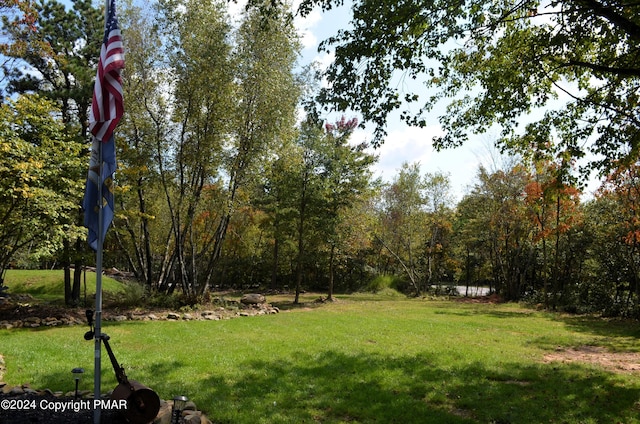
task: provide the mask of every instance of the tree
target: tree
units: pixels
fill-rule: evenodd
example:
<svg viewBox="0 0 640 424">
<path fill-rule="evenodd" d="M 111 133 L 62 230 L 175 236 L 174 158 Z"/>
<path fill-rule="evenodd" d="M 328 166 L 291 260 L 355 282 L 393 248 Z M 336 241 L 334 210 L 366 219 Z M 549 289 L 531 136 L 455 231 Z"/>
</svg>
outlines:
<svg viewBox="0 0 640 424">
<path fill-rule="evenodd" d="M 166 225 L 160 217 L 169 215 L 159 201 L 163 196 L 160 183 L 161 171 L 165 171 L 165 161 L 169 149 L 170 113 L 170 100 L 166 94 L 166 87 L 171 86 L 171 73 L 166 71 L 159 28 L 151 11 L 135 7 L 119 9 L 119 23 L 126 29 L 136 29 L 126 31 L 126 76 L 123 80 L 124 96 L 126 100 L 126 112 L 118 128 L 118 135 L 124 142 L 117 143 L 118 153 L 118 174 L 115 199 L 119 203 L 113 230 L 120 253 L 127 266 L 148 289 L 166 288 L 172 255 L 167 235 L 170 224 Z"/>
<path fill-rule="evenodd" d="M 415 295 L 419 295 L 432 284 L 440 282 L 440 278 L 446 274 L 449 239 L 452 223 L 452 215 L 449 206 L 449 181 L 447 176 L 439 173 L 428 173 L 421 175 L 419 163 L 409 164 L 404 162 L 398 174 L 388 186 L 383 189 L 380 205 L 380 218 L 376 240 L 391 256 L 389 262 L 394 273 L 401 270 L 407 277 Z"/>
<path fill-rule="evenodd" d="M 11 67 L 5 67 L 4 73 L 8 83 L 7 88 L 8 93 L 27 93 L 34 92 L 53 100 L 59 105 L 59 112 L 68 132 L 77 140 L 87 140 L 88 110 L 92 96 L 93 80 L 103 32 L 103 15 L 100 10 L 93 7 L 90 1 L 80 0 L 73 3 L 73 9 L 68 10 L 62 3 L 52 0 L 33 4 L 33 10 L 38 16 L 26 30 L 19 17 L 11 21 L 7 16 L 3 16 L 3 26 L 11 42 L 6 45 L 5 53 L 14 59 Z M 63 265 L 65 276 L 65 299 L 68 304 L 78 304 L 80 295 L 81 273 L 84 265 L 82 237 L 70 237 L 79 231 L 68 231 L 68 237 L 64 239 L 60 260 Z M 79 214 L 66 224 L 72 227 L 81 226 L 82 218 Z M 75 269 L 72 288 L 70 272 L 72 260 L 75 264 Z M 77 173 L 76 178 L 81 179 L 86 171 Z M 71 248 L 75 242 L 75 251 Z"/>
<path fill-rule="evenodd" d="M 341 110 L 353 109 L 363 114 L 364 121 L 375 123 L 377 142 L 382 141 L 388 116 L 397 109 L 408 124 L 421 127 L 427 125 L 428 113 L 436 108 L 446 111 L 439 117 L 446 134 L 433 140 L 437 148 L 461 145 L 472 131 L 481 133 L 498 123 L 503 131 L 502 146 L 509 148 L 519 145 L 529 149 L 541 149 L 551 146 L 574 157 L 584 156 L 589 150 L 603 159 L 592 159 L 591 165 L 605 170 L 617 166 L 617 162 L 632 163 L 637 159 L 640 139 L 640 99 L 637 94 L 640 88 L 640 3 L 621 0 L 607 1 L 591 0 L 538 2 L 504 0 L 496 2 L 438 0 L 434 2 L 381 0 L 376 2 L 355 0 L 352 7 L 351 28 L 341 30 L 322 44 L 321 49 L 335 49 L 335 60 L 325 73 L 329 83 L 320 95 L 321 102 Z M 342 4 L 341 0 L 303 0 L 298 11 L 307 15 L 316 5 L 328 10 Z M 521 134 L 517 132 L 524 117 L 531 122 Z M 554 144 L 547 145 L 549 134 L 554 134 Z M 546 112 L 537 116 L 526 116 L 537 110 Z M 444 110 L 441 102 L 446 100 L 450 102 Z M 425 86 L 434 89 L 423 94 Z M 567 102 L 555 102 L 560 97 Z"/>
<path fill-rule="evenodd" d="M 609 286 L 607 311 L 615 315 L 631 313 L 636 317 L 640 310 L 640 251 L 640 177 L 638 163 L 611 173 L 590 207 L 590 218 L 598 223 L 593 230 L 598 243 L 594 247 L 595 258 L 598 262 L 602 281 Z"/>
<path fill-rule="evenodd" d="M 542 161 L 536 165 L 536 171 L 534 175 L 525 187 L 525 202 L 535 228 L 532 243 L 542 245 L 542 259 L 539 270 L 543 284 L 544 305 L 549 306 L 549 300 L 554 310 L 558 307 L 558 296 L 567 296 L 568 288 L 565 284 L 571 281 L 574 259 L 570 254 L 569 244 L 573 227 L 579 224 L 581 219 L 579 214 L 580 192 L 571 184 L 563 181 L 560 164 Z"/>
<path fill-rule="evenodd" d="M 530 244 L 532 228 L 524 207 L 525 187 L 529 179 L 528 171 L 519 165 L 507 169 L 490 172 L 481 166 L 478 172 L 478 182 L 462 201 L 458 212 L 465 217 L 466 224 L 471 226 L 472 237 L 467 242 L 467 248 L 477 249 L 474 256 L 488 260 L 490 277 L 493 282 L 493 288 L 507 300 L 519 300 L 524 292 L 531 273 L 535 268 L 536 258 Z"/>
<path fill-rule="evenodd" d="M 80 137 L 85 137 L 87 133 L 88 111 L 92 96 L 93 81 L 105 24 L 100 9 L 93 8 L 90 1 L 84 0 L 75 1 L 71 10 L 67 10 L 63 4 L 53 0 L 35 4 L 35 10 L 38 15 L 33 32 L 25 32 L 4 16 L 3 27 L 12 41 L 8 46 L 7 54 L 26 63 L 27 67 L 15 66 L 5 71 L 9 80 L 7 90 L 11 93 L 37 92 L 60 103 L 63 122 L 76 125 L 80 128 Z"/>
<path fill-rule="evenodd" d="M 224 240 L 234 211 L 238 206 L 237 190 L 250 184 L 256 174 L 264 171 L 263 165 L 270 163 L 274 151 L 278 143 L 294 137 L 297 104 L 301 92 L 299 84 L 295 77 L 294 68 L 299 47 L 298 37 L 291 21 L 287 19 L 287 7 L 273 10 L 266 20 L 254 9 L 248 10 L 238 31 L 234 61 L 236 65 L 233 75 L 236 79 L 234 111 L 224 164 L 224 170 L 228 178 L 226 182 L 226 196 L 218 225 L 213 236 L 213 250 L 208 260 L 201 292 L 208 288 L 216 265 L 220 257 Z"/>
<path fill-rule="evenodd" d="M 371 173 L 369 168 L 375 162 L 376 158 L 365 151 L 369 144 L 364 143 L 354 146 L 349 144 L 350 136 L 357 125 L 357 118 L 347 120 L 344 116 L 334 124 L 326 123 L 325 128 L 325 135 L 321 139 L 323 143 L 323 164 L 319 172 L 325 184 L 325 206 L 321 219 L 323 220 L 322 231 L 325 235 L 330 250 L 329 261 L 329 279 L 327 300 L 333 300 L 336 255 L 343 249 L 348 232 L 344 232 L 341 224 L 345 221 L 346 215 L 357 202 L 365 197 L 370 184 Z"/>
<path fill-rule="evenodd" d="M 38 14 L 30 1 L 0 0 L 0 12 L 4 23 L 11 22 L 12 29 L 12 33 L 22 33 L 18 40 L 27 40 L 32 35 L 36 33 L 37 29 L 35 24 Z M 0 67 L 0 83 L 3 87 L 6 83 L 6 75 L 11 69 L 15 61 L 15 57 L 23 56 L 25 51 L 34 47 L 31 42 L 25 41 L 15 42 L 10 35 L 7 39 L 3 38 L 8 35 L 5 29 L 2 34 L 2 39 L 0 43 L 0 53 L 3 57 Z M 48 47 L 44 44 L 40 44 L 39 48 L 44 50 Z M 0 92 L 3 98 L 4 93 Z"/>
<path fill-rule="evenodd" d="M 409 280 L 416 296 L 420 295 L 420 272 L 418 268 L 418 254 L 421 244 L 420 240 L 421 228 L 424 223 L 423 204 L 423 188 L 419 164 L 415 163 L 411 165 L 405 162 L 397 175 L 392 182 L 383 192 L 382 197 L 380 233 L 376 235 L 376 239 L 392 256 L 397 265 L 401 267 Z"/>
<path fill-rule="evenodd" d="M 301 154 L 298 169 L 298 175 L 295 180 L 298 186 L 294 193 L 293 202 L 296 213 L 296 232 L 295 236 L 297 247 L 295 262 L 295 294 L 294 303 L 298 303 L 306 268 L 310 261 L 308 253 L 321 243 L 316 230 L 319 226 L 317 222 L 323 205 L 323 183 L 316 170 L 321 167 L 323 158 L 321 153 L 322 137 L 322 130 L 315 120 L 309 118 L 301 124 L 300 134 L 297 142 Z"/>
<path fill-rule="evenodd" d="M 28 245 L 35 258 L 50 256 L 62 246 L 63 239 L 70 236 L 79 237 L 78 231 L 68 224 L 78 211 L 83 182 L 68 176 L 76 175 L 85 166 L 85 162 L 78 157 L 83 145 L 70 138 L 63 123 L 55 117 L 59 112 L 51 102 L 33 95 L 26 95 L 0 106 L 0 277 L 2 277 L 15 254 Z"/>
<path fill-rule="evenodd" d="M 195 224 L 203 209 L 207 188 L 215 182 L 221 165 L 222 150 L 230 129 L 229 124 L 233 116 L 233 69 L 229 39 L 230 27 L 226 19 L 224 3 L 210 2 L 205 5 L 188 0 L 178 1 L 169 0 L 160 3 L 160 38 L 164 38 L 163 50 L 166 62 L 155 62 L 157 57 L 145 57 L 144 52 L 139 52 L 142 66 L 136 70 L 139 77 L 152 83 L 152 92 L 144 99 L 148 101 L 162 96 L 161 91 L 170 88 L 168 100 L 155 105 L 146 102 L 138 107 L 145 107 L 146 115 L 153 120 L 154 159 L 163 198 L 162 210 L 170 221 L 161 231 L 165 232 L 163 244 L 166 248 L 159 276 L 166 284 L 160 287 L 170 292 L 179 287 L 188 295 L 196 295 L 202 267 L 197 263 L 211 248 L 211 243 L 199 235 Z M 151 72 L 143 67 L 146 60 L 156 64 Z M 171 75 L 167 82 L 158 76 L 163 70 Z M 144 126 L 145 132 L 151 128 Z M 139 200 L 138 208 L 143 207 Z"/>
</svg>

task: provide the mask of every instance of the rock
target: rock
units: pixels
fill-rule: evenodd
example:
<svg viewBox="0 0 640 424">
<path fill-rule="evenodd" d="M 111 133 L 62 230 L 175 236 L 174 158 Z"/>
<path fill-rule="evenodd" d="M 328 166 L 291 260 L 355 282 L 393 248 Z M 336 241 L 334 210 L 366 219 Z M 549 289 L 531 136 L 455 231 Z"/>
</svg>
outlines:
<svg viewBox="0 0 640 424">
<path fill-rule="evenodd" d="M 171 416 L 172 408 L 170 403 L 162 401 L 160 409 L 156 417 L 153 422 L 153 424 L 171 424 Z"/>
<path fill-rule="evenodd" d="M 11 395 L 20 395 L 25 393 L 23 388 L 19 386 L 14 386 L 16 387 L 11 388 L 7 393 Z"/>
<path fill-rule="evenodd" d="M 178 320 L 180 319 L 180 315 L 176 313 L 171 312 L 167 314 L 167 319 L 170 320 Z"/>
<path fill-rule="evenodd" d="M 113 320 L 117 322 L 126 321 L 128 320 L 127 316 L 123 315 L 118 315 L 113 317 Z"/>
<path fill-rule="evenodd" d="M 251 293 L 249 294 L 244 294 L 241 299 L 240 301 L 241 303 L 250 305 L 253 304 L 261 304 L 266 302 L 266 297 L 260 294 Z"/>
<path fill-rule="evenodd" d="M 201 421 L 202 415 L 200 411 L 184 411 L 188 413 L 183 413 L 182 423 L 187 424 L 201 424 L 202 420 Z"/>
<path fill-rule="evenodd" d="M 184 313 L 182 316 L 182 319 L 185 320 L 192 320 L 194 319 L 193 315 L 188 313 Z"/>
</svg>

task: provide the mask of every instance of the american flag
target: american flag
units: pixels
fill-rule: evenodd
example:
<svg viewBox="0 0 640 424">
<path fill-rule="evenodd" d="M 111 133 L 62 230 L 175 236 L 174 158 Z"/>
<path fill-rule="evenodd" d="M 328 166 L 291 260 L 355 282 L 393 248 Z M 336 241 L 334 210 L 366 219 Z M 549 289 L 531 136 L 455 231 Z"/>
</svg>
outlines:
<svg viewBox="0 0 640 424">
<path fill-rule="evenodd" d="M 111 0 L 106 22 L 104 39 L 101 49 L 89 119 L 89 128 L 93 136 L 91 158 L 83 203 L 83 207 L 85 212 L 84 223 L 88 230 L 88 242 L 92 249 L 98 251 L 101 247 L 108 228 L 113 218 L 114 212 L 113 175 L 116 169 L 115 148 L 113 132 L 124 113 L 122 81 L 120 73 L 124 66 L 124 52 L 122 39 L 115 12 L 115 0 Z M 99 219 L 102 210 L 102 220 Z"/>
<path fill-rule="evenodd" d="M 92 134 L 99 140 L 105 142 L 109 140 L 115 128 L 119 122 L 124 112 L 121 71 L 124 67 L 124 52 L 123 43 L 115 12 L 115 0 L 111 0 L 105 28 L 105 33 L 98 65 L 89 120 L 89 128 Z"/>
</svg>

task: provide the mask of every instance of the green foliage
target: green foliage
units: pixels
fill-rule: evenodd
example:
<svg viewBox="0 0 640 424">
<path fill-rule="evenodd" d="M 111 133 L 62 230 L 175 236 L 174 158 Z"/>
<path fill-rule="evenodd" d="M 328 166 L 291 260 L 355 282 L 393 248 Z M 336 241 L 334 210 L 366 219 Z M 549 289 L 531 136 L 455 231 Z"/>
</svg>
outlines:
<svg viewBox="0 0 640 424">
<path fill-rule="evenodd" d="M 14 101 L 0 105 L 0 271 L 6 268 L 17 251 L 33 244 L 31 254 L 37 257 L 50 255 L 62 246 L 62 238 L 77 230 L 67 224 L 76 216 L 83 183 L 73 178 L 84 165 L 78 156 L 82 145 L 73 141 L 66 130 L 64 125 L 56 116 L 58 109 L 50 102 L 33 95 L 19 97 Z"/>
<path fill-rule="evenodd" d="M 640 384 L 635 376 L 576 361 L 544 361 L 546 354 L 558 354 L 560 348 L 600 347 L 612 352 L 638 353 L 638 329 L 635 323 L 540 313 L 511 304 L 464 304 L 401 299 L 392 301 L 355 296 L 311 310 L 295 310 L 273 316 L 217 321 L 140 322 L 106 323 L 103 329 L 111 338 L 110 343 L 118 360 L 125 365 L 127 375 L 153 388 L 162 399 L 170 399 L 177 393 L 186 394 L 215 422 L 251 423 L 350 422 L 359 423 L 400 422 L 407 423 L 471 423 L 509 422 L 515 424 L 562 421 L 569 424 L 607 422 L 638 423 L 637 406 Z M 80 365 L 87 370 L 79 389 L 92 388 L 93 344 L 83 340 L 76 327 L 40 330 L 3 330 L 2 347 L 7 367 L 5 381 L 11 385 L 29 382 L 33 388 L 69 391 L 75 386 L 69 370 Z M 117 385 L 111 368 L 103 364 L 103 386 L 105 391 Z"/>
<path fill-rule="evenodd" d="M 431 285 L 452 278 L 454 264 L 450 255 L 450 235 L 453 218 L 451 207 L 449 177 L 439 173 L 422 175 L 419 164 L 404 163 L 398 174 L 391 183 L 384 187 L 380 201 L 379 220 L 376 226 L 376 241 L 388 254 L 388 267 L 396 274 L 403 274 L 417 296 Z"/>
<path fill-rule="evenodd" d="M 409 125 L 424 127 L 432 110 L 441 110 L 440 119 L 445 135 L 434 140 L 437 148 L 461 145 L 471 133 L 483 133 L 496 124 L 502 129 L 502 146 L 510 149 L 532 151 L 541 150 L 578 158 L 589 152 L 599 154 L 603 159 L 591 159 L 591 165 L 603 169 L 616 166 L 617 161 L 631 163 L 638 158 L 639 103 L 640 71 L 637 54 L 640 41 L 640 6 L 635 2 L 563 1 L 546 3 L 505 0 L 492 2 L 439 0 L 434 2 L 381 0 L 375 2 L 356 0 L 351 5 L 352 17 L 349 28 L 340 30 L 321 45 L 321 49 L 335 52 L 335 60 L 325 73 L 329 83 L 319 96 L 328 108 L 359 111 L 366 121 L 375 123 L 377 142 L 383 142 L 388 116 L 397 109 Z M 307 15 L 316 6 L 328 9 L 342 5 L 340 0 L 304 0 L 298 11 Z M 522 121 L 531 123 L 521 132 Z M 425 93 L 424 86 L 433 88 Z"/>
<path fill-rule="evenodd" d="M 402 294 L 397 290 L 402 288 L 403 283 L 399 277 L 388 275 L 378 275 L 367 284 L 366 291 L 384 296 L 402 296 Z"/>
</svg>

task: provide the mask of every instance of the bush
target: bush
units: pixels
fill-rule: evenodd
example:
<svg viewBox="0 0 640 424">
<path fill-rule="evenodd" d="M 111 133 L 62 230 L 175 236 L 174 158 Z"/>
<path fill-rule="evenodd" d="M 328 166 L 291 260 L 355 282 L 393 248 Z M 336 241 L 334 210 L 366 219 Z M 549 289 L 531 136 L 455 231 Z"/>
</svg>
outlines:
<svg viewBox="0 0 640 424">
<path fill-rule="evenodd" d="M 391 294 L 392 292 L 396 295 L 403 293 L 407 286 L 406 282 L 401 278 L 396 276 L 388 275 L 378 275 L 369 282 L 366 287 L 365 291 L 376 294 L 378 293 L 383 294 Z"/>
</svg>

